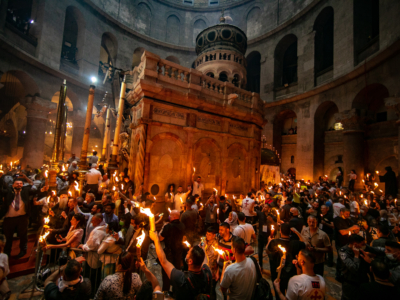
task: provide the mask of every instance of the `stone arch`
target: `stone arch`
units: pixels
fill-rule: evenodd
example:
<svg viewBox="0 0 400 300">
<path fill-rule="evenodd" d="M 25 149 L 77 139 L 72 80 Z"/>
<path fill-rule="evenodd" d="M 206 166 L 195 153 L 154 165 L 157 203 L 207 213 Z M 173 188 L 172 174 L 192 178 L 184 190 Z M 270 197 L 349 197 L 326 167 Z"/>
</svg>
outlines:
<svg viewBox="0 0 400 300">
<path fill-rule="evenodd" d="M 73 6 L 68 6 L 66 10 L 64 26 L 60 68 L 64 68 L 73 73 L 78 74 L 84 51 L 85 35 L 85 20 L 82 14 L 79 9 Z"/>
<path fill-rule="evenodd" d="M 180 41 L 180 25 L 181 23 L 179 17 L 178 18 L 176 14 L 172 14 L 167 17 L 166 31 L 166 42 L 172 44 L 179 45 Z"/>
<path fill-rule="evenodd" d="M 330 101 L 325 101 L 319 105 L 315 112 L 314 117 L 314 179 L 316 179 L 324 173 L 325 167 L 325 158 L 326 154 L 325 147 L 325 131 L 333 130 L 335 121 L 334 115 L 340 111 L 337 106 L 334 102 Z"/>
<path fill-rule="evenodd" d="M 323 9 L 319 14 L 315 20 L 313 28 L 315 32 L 314 55 L 314 69 L 315 85 L 318 85 L 323 82 L 333 77 L 334 34 L 334 11 L 332 7 L 328 6 Z"/>
<path fill-rule="evenodd" d="M 205 187 L 205 192 L 208 193 L 212 192 L 213 187 L 218 187 L 216 188 L 220 190 L 222 169 L 221 160 L 221 148 L 215 140 L 211 138 L 200 138 L 193 146 L 193 155 L 192 157 L 193 165 L 196 169 L 196 176 L 202 176 L 202 181 Z"/>
<path fill-rule="evenodd" d="M 117 58 L 118 48 L 118 42 L 116 38 L 112 33 L 106 32 L 102 35 L 100 54 L 100 60 L 104 65 L 108 66 L 110 65 L 115 67 L 116 62 Z"/>
<path fill-rule="evenodd" d="M 273 145 L 281 158 L 281 166 L 282 170 L 289 169 L 287 168 L 293 167 L 290 162 L 291 155 L 295 156 L 295 161 L 299 161 L 296 159 L 297 153 L 297 138 L 296 134 L 290 134 L 290 130 L 293 130 L 297 128 L 297 116 L 296 112 L 289 108 L 285 108 L 287 109 L 282 110 L 275 115 L 273 122 Z"/>
<path fill-rule="evenodd" d="M 139 47 L 134 50 L 134 51 L 132 59 L 132 69 L 134 69 L 134 67 L 139 66 L 139 65 L 141 62 L 141 58 L 145 50 L 145 48 L 141 47 Z"/>
<path fill-rule="evenodd" d="M 169 61 L 173 62 L 180 65 L 180 60 L 175 56 L 170 56 L 166 57 L 166 60 Z"/>
<path fill-rule="evenodd" d="M 137 4 L 136 17 L 136 21 L 135 26 L 136 24 L 136 30 L 140 33 L 147 35 L 150 35 L 151 31 L 151 27 L 152 11 L 151 6 L 146 2 L 142 1 Z"/>
<path fill-rule="evenodd" d="M 293 34 L 288 34 L 279 41 L 275 49 L 274 56 L 274 81 L 275 87 L 281 87 L 286 86 L 297 83 L 297 37 Z"/>
<path fill-rule="evenodd" d="M 257 51 L 253 51 L 248 55 L 246 59 L 247 63 L 247 90 L 252 92 L 259 93 L 260 93 L 261 68 L 261 54 Z"/>
<path fill-rule="evenodd" d="M 366 86 L 358 92 L 353 100 L 352 104 L 352 108 L 358 109 L 361 115 L 367 117 L 367 123 L 385 121 L 389 119 L 396 119 L 395 116 L 390 117 L 392 112 L 387 110 L 384 103 L 385 98 L 389 97 L 389 92 L 387 88 L 382 84 L 378 83 L 374 83 Z"/>
<path fill-rule="evenodd" d="M 260 7 L 256 6 L 249 11 L 246 18 L 247 30 L 247 35 L 248 39 L 254 38 L 254 37 L 258 36 L 262 32 L 261 11 Z"/>
<path fill-rule="evenodd" d="M 196 39 L 199 33 L 205 29 L 207 28 L 207 22 L 201 18 L 196 18 L 198 19 L 194 21 L 193 24 L 192 29 L 193 27 L 193 40 L 192 45 L 195 46 L 196 44 Z"/>
<path fill-rule="evenodd" d="M 229 73 L 225 71 L 221 71 L 218 76 L 218 80 L 223 82 L 227 82 L 229 81 L 230 73 L 229 71 Z"/>
<path fill-rule="evenodd" d="M 148 180 L 147 180 L 149 189 L 155 184 L 159 186 L 159 191 L 158 196 L 163 196 L 169 184 L 175 184 L 175 186 L 182 185 L 184 181 L 186 172 L 186 155 L 187 153 L 183 141 L 175 134 L 168 132 L 158 134 L 151 139 L 151 141 L 146 149 L 146 153 L 149 158 L 149 165 L 145 167 L 149 171 Z"/>
</svg>

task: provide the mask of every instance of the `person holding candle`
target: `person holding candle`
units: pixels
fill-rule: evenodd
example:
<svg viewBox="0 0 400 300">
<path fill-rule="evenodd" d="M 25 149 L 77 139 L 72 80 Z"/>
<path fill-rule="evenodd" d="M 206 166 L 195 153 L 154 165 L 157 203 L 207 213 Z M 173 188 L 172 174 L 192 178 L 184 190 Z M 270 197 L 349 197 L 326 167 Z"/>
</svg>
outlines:
<svg viewBox="0 0 400 300">
<path fill-rule="evenodd" d="M 261 206 L 262 210 L 261 211 L 257 210 L 256 212 L 258 217 L 259 228 L 258 233 L 258 252 L 259 254 L 264 252 L 264 248 L 268 243 L 268 239 L 273 233 L 271 226 L 272 225 L 276 226 L 276 218 L 271 212 L 271 207 L 269 204 L 265 204 Z M 259 263 L 262 271 L 263 269 L 263 255 L 258 255 Z"/>
<path fill-rule="evenodd" d="M 296 269 L 292 262 L 293 259 L 295 259 L 300 250 L 305 248 L 305 243 L 298 240 L 290 240 L 291 228 L 286 222 L 280 226 L 280 238 L 275 239 L 269 238 L 269 242 L 266 248 L 270 263 L 270 270 L 272 283 L 277 278 L 278 274 L 277 269 L 280 265 L 282 256 L 283 254 L 278 245 L 286 249 L 286 259 L 285 264 L 281 270 L 280 280 L 281 283 L 280 288 L 283 293 L 287 287 L 289 280 L 292 276 L 296 275 Z M 275 289 L 275 295 L 277 295 L 277 291 Z"/>
<path fill-rule="evenodd" d="M 245 214 L 247 223 L 251 224 L 253 223 L 253 219 L 256 214 L 254 211 L 255 203 L 256 205 L 255 200 L 252 199 L 253 194 L 254 193 L 250 192 L 246 195 L 248 196 L 242 201 L 242 212 Z"/>
<path fill-rule="evenodd" d="M 200 199 L 202 198 L 202 194 L 204 190 L 204 186 L 202 182 L 201 184 L 201 178 L 199 175 L 195 181 L 195 173 L 193 173 L 192 176 L 193 188 L 192 195 L 199 195 Z"/>
<path fill-rule="evenodd" d="M 192 208 L 193 203 L 192 199 L 187 199 L 186 202 L 186 211 L 181 215 L 180 220 L 185 226 L 185 234 L 189 243 L 192 245 L 194 244 L 196 239 L 197 239 L 197 234 L 196 230 L 197 228 L 197 224 L 199 217 L 198 212 Z"/>
<path fill-rule="evenodd" d="M 326 286 L 325 281 L 321 275 L 316 275 L 314 272 L 315 257 L 311 252 L 303 248 L 299 253 L 296 260 L 293 261 L 296 267 L 298 275 L 292 277 L 289 281 L 287 288 L 286 297 L 281 287 L 282 279 L 277 279 L 273 281 L 276 294 L 276 298 L 281 300 L 294 299 L 302 300 L 315 299 L 325 299 Z"/>
</svg>

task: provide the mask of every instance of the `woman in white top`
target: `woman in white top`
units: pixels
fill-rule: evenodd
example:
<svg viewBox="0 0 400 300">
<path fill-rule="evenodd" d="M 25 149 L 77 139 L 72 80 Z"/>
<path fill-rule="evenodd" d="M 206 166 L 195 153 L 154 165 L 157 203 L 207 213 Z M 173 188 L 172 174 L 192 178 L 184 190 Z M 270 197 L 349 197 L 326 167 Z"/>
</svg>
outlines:
<svg viewBox="0 0 400 300">
<path fill-rule="evenodd" d="M 238 218 L 237 213 L 232 211 L 232 212 L 229 213 L 229 217 L 224 221 L 230 225 L 230 231 L 232 234 L 234 230 L 238 225 Z"/>
<path fill-rule="evenodd" d="M 354 187 L 355 181 L 357 178 L 357 176 L 355 170 L 351 170 L 350 174 L 348 174 L 349 178 L 349 190 L 353 192 L 354 192 Z"/>
<path fill-rule="evenodd" d="M 168 189 L 165 195 L 166 208 L 174 209 L 174 194 L 175 186 L 174 184 L 170 184 L 168 187 Z"/>
<path fill-rule="evenodd" d="M 49 245 L 49 244 L 45 246 L 45 249 L 65 248 L 70 247 L 70 248 L 74 248 L 78 247 L 81 243 L 82 238 L 84 233 L 83 229 L 86 223 L 85 216 L 79 213 L 73 216 L 71 220 L 71 226 L 67 235 L 65 238 L 60 237 L 56 237 L 57 241 L 61 244 L 53 245 Z"/>
<path fill-rule="evenodd" d="M 103 240 L 99 247 L 97 252 L 101 255 L 99 259 L 102 261 L 102 279 L 107 276 L 115 273 L 115 264 L 118 256 L 122 251 L 121 247 L 115 243 L 116 239 L 114 236 L 118 235 L 118 225 L 116 222 L 107 223 L 106 231 L 107 235 Z"/>
</svg>

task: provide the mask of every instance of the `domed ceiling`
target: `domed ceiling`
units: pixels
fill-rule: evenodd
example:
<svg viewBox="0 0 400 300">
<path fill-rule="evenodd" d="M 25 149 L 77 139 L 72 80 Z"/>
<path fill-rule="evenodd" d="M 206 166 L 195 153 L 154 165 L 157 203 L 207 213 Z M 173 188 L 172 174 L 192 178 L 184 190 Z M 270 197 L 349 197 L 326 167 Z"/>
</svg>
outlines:
<svg viewBox="0 0 400 300">
<path fill-rule="evenodd" d="M 157 0 L 160 2 L 171 4 L 175 6 L 178 6 L 182 8 L 186 7 L 187 8 L 221 8 L 238 5 L 243 3 L 255 1 L 253 0 Z"/>
</svg>

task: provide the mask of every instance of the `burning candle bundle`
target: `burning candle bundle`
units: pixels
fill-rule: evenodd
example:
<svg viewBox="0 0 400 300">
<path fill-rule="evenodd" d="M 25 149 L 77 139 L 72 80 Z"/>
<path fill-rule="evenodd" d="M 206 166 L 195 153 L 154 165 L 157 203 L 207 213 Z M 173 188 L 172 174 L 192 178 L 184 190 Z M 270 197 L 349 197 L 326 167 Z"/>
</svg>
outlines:
<svg viewBox="0 0 400 300">
<path fill-rule="evenodd" d="M 46 244 L 46 239 L 47 237 L 50 233 L 50 231 L 46 232 L 45 234 L 40 236 L 39 239 L 39 243 L 43 243 Z"/>
<path fill-rule="evenodd" d="M 68 191 L 68 194 L 71 198 L 72 196 L 72 195 L 71 191 Z"/>
<path fill-rule="evenodd" d="M 169 213 L 171 213 L 171 209 L 169 207 L 168 209 Z"/>
<path fill-rule="evenodd" d="M 75 190 L 79 192 L 79 183 L 76 181 L 74 181 L 75 186 Z"/>
<path fill-rule="evenodd" d="M 378 183 L 375 182 L 374 184 L 375 188 L 378 187 Z"/>
<path fill-rule="evenodd" d="M 218 194 L 218 190 L 216 188 L 212 188 L 215 190 L 216 194 L 217 197 Z"/>
<path fill-rule="evenodd" d="M 48 171 L 47 169 L 44 173 L 45 178 L 48 178 Z"/>
<path fill-rule="evenodd" d="M 188 241 L 184 241 L 183 244 L 187 246 L 189 249 L 191 247 L 190 243 Z"/>
<path fill-rule="evenodd" d="M 147 215 L 148 217 L 149 215 L 150 223 L 150 229 L 151 231 L 155 231 L 155 220 L 154 215 L 149 208 L 140 208 L 140 212 Z"/>
<path fill-rule="evenodd" d="M 115 177 L 115 181 L 118 182 L 119 182 L 119 181 L 118 177 Z"/>
<path fill-rule="evenodd" d="M 137 238 L 137 247 L 141 247 L 142 244 L 144 240 L 145 236 L 145 234 L 143 230 L 142 229 L 142 234 L 138 237 Z"/>
<path fill-rule="evenodd" d="M 230 256 L 228 251 L 228 255 L 222 250 L 218 248 L 216 248 L 213 246 L 212 246 L 214 250 L 215 251 L 226 261 L 230 261 Z"/>
<path fill-rule="evenodd" d="M 279 244 L 278 247 L 281 251 L 282 251 L 283 255 L 281 258 L 280 265 L 277 269 L 278 273 L 277 279 L 280 279 L 281 271 L 285 264 L 286 258 L 286 249 Z"/>
<path fill-rule="evenodd" d="M 124 186 L 125 185 L 121 184 L 121 190 L 124 190 Z"/>
</svg>

